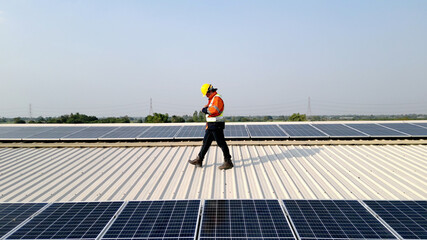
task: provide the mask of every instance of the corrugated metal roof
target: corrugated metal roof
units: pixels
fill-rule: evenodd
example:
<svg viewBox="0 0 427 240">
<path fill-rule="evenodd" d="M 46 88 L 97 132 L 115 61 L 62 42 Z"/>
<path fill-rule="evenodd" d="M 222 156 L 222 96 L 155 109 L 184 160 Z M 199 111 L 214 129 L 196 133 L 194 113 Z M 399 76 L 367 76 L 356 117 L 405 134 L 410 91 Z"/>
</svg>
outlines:
<svg viewBox="0 0 427 240">
<path fill-rule="evenodd" d="M 284 146 L 280 145 L 250 146 L 232 146 L 230 148 L 235 166 L 232 170 L 220 171 L 217 167 L 222 164 L 222 151 L 214 145 L 209 151 L 203 168 L 196 168 L 186 162 L 199 152 L 200 146 L 109 148 L 0 148 L 0 202 L 44 202 L 67 201 L 145 200 L 174 199 L 356 199 L 421 200 L 427 199 L 427 145 L 369 145 L 351 146 L 347 145 L 315 146 Z"/>
</svg>

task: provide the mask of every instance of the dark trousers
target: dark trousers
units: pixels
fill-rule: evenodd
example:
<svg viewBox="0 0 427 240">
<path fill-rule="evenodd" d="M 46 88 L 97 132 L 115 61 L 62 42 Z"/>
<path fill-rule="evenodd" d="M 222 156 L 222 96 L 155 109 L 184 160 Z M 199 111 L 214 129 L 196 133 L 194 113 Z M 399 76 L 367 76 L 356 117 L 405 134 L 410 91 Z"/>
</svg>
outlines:
<svg viewBox="0 0 427 240">
<path fill-rule="evenodd" d="M 203 141 L 203 145 L 200 151 L 199 155 L 200 159 L 204 160 L 204 157 L 208 150 L 211 145 L 212 141 L 215 140 L 220 148 L 222 149 L 224 157 L 224 159 L 231 159 L 231 156 L 229 152 L 229 149 L 225 140 L 223 129 L 206 129 Z"/>
</svg>

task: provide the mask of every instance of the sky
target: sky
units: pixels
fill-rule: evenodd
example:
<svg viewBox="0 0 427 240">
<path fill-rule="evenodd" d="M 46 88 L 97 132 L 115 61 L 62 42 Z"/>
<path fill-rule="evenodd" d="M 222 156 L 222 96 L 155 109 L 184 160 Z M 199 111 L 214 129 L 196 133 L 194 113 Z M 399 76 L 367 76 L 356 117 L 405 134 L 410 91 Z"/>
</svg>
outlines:
<svg viewBox="0 0 427 240">
<path fill-rule="evenodd" d="M 362 114 L 427 114 L 427 1 L 423 0 L 327 0 L 323 1 L 249 0 L 173 0 L 139 1 L 77 0 L 73 1 L 19 0 L 0 0 L 0 117 L 30 117 L 42 117 L 58 116 L 77 112 L 100 117 L 117 116 L 141 117 L 149 114 L 151 98 L 153 111 L 173 115 L 191 115 L 208 103 L 201 93 L 200 88 L 205 82 L 214 85 L 225 101 L 225 116 L 286 115 L 297 113 L 316 115 Z"/>
</svg>

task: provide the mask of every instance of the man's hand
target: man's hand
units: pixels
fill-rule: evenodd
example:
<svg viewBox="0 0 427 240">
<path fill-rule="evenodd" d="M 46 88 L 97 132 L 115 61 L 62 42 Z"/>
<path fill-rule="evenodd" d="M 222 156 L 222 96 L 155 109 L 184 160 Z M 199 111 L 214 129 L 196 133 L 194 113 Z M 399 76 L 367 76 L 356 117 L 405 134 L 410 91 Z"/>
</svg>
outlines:
<svg viewBox="0 0 427 240">
<path fill-rule="evenodd" d="M 208 114 L 208 110 L 207 109 L 209 108 L 205 107 L 204 108 L 203 107 L 201 111 L 206 114 Z"/>
</svg>

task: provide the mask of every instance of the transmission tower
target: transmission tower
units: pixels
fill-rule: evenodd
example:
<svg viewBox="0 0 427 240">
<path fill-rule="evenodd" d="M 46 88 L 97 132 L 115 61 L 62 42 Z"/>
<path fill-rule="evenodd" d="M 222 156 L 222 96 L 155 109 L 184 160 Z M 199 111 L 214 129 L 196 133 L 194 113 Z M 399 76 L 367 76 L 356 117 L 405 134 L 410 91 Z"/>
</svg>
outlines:
<svg viewBox="0 0 427 240">
<path fill-rule="evenodd" d="M 149 115 L 153 115 L 153 109 L 152 102 L 152 98 L 150 98 L 150 108 Z"/>
<path fill-rule="evenodd" d="M 33 105 L 29 104 L 29 117 L 31 121 L 32 119 L 32 106 Z"/>
<path fill-rule="evenodd" d="M 307 117 L 308 119 L 311 115 L 312 114 L 311 109 L 311 100 L 309 96 L 308 98 L 308 102 L 307 113 Z"/>
</svg>

